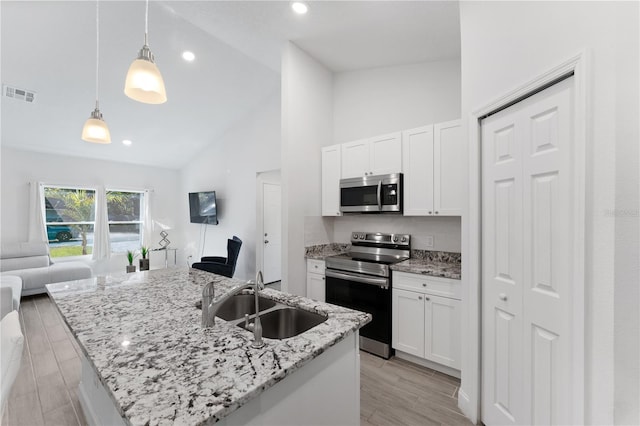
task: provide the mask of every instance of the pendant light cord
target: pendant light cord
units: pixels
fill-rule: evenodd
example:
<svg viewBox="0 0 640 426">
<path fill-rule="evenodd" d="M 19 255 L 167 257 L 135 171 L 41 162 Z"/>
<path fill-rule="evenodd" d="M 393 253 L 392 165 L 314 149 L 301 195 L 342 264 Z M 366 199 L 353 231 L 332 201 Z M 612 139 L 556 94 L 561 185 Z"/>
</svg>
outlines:
<svg viewBox="0 0 640 426">
<path fill-rule="evenodd" d="M 96 0 L 96 109 L 100 108 L 98 105 L 99 93 L 99 63 L 99 0 Z"/>
<path fill-rule="evenodd" d="M 144 44 L 148 46 L 148 16 L 149 4 L 149 0 L 146 0 L 145 19 L 145 35 Z"/>
</svg>

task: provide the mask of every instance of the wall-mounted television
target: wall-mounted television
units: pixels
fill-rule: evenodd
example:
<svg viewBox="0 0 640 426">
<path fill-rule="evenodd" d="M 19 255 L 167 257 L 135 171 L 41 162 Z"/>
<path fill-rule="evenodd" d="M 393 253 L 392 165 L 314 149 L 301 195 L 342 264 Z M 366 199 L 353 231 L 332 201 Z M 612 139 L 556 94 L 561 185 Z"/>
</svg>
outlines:
<svg viewBox="0 0 640 426">
<path fill-rule="evenodd" d="M 190 219 L 190 223 L 195 223 L 216 225 L 218 224 L 217 215 L 217 210 L 216 195 L 215 191 L 189 193 Z"/>
</svg>

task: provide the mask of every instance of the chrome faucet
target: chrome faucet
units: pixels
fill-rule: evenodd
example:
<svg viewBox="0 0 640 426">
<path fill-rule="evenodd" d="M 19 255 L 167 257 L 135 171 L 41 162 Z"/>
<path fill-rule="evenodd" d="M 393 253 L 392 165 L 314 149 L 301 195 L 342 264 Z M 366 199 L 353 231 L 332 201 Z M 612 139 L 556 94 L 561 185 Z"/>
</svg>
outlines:
<svg viewBox="0 0 640 426">
<path fill-rule="evenodd" d="M 202 296 L 202 328 L 211 328 L 215 323 L 215 316 L 222 305 L 230 298 L 244 290 L 250 288 L 254 287 L 256 314 L 255 319 L 253 324 L 248 324 L 248 315 L 245 316 L 248 329 L 254 332 L 254 341 L 251 346 L 259 348 L 265 345 L 262 339 L 262 328 L 259 316 L 258 296 L 258 291 L 264 289 L 264 285 L 262 272 L 258 271 L 255 282 L 249 281 L 232 289 L 228 294 L 216 302 L 214 302 L 214 282 L 209 282 L 204 286 Z"/>
<path fill-rule="evenodd" d="M 253 331 L 254 335 L 254 340 L 252 343 L 252 347 L 256 348 L 260 348 L 264 346 L 264 342 L 262 338 L 262 327 L 259 312 L 259 298 L 258 291 L 264 289 L 263 275 L 261 271 L 258 271 L 256 275 L 254 294 L 255 306 L 255 312 L 256 312 L 253 325 L 248 323 L 249 314 L 245 315 L 245 326 L 248 330 Z"/>
</svg>

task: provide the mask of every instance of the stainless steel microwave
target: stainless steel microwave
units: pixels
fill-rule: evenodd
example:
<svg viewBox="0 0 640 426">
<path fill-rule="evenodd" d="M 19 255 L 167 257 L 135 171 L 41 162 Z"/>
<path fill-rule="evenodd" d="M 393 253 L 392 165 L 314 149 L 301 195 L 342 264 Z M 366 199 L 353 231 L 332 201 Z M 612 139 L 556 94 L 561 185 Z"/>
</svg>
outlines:
<svg viewBox="0 0 640 426">
<path fill-rule="evenodd" d="M 368 176 L 354 178 L 340 179 L 340 211 L 344 213 L 402 213 L 403 209 L 403 177 L 402 173 L 384 175 Z"/>
</svg>

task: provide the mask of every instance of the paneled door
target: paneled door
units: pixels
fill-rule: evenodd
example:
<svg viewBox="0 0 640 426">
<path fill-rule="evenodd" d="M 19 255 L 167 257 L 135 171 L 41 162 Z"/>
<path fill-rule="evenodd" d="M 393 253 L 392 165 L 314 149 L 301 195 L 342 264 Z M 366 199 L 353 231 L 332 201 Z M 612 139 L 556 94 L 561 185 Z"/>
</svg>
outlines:
<svg viewBox="0 0 640 426">
<path fill-rule="evenodd" d="M 267 183 L 263 183 L 263 228 L 264 232 L 263 245 L 263 268 L 264 282 L 268 283 L 281 280 L 281 252 L 282 248 L 281 237 L 281 187 L 279 184 Z"/>
<path fill-rule="evenodd" d="M 572 98 L 573 78 L 569 78 L 485 119 L 482 124 L 482 335 L 482 420 L 486 425 L 509 424 L 570 424 L 571 318 L 570 302 L 572 295 L 571 263 L 573 176 L 571 162 L 573 146 L 572 122 Z"/>
</svg>

